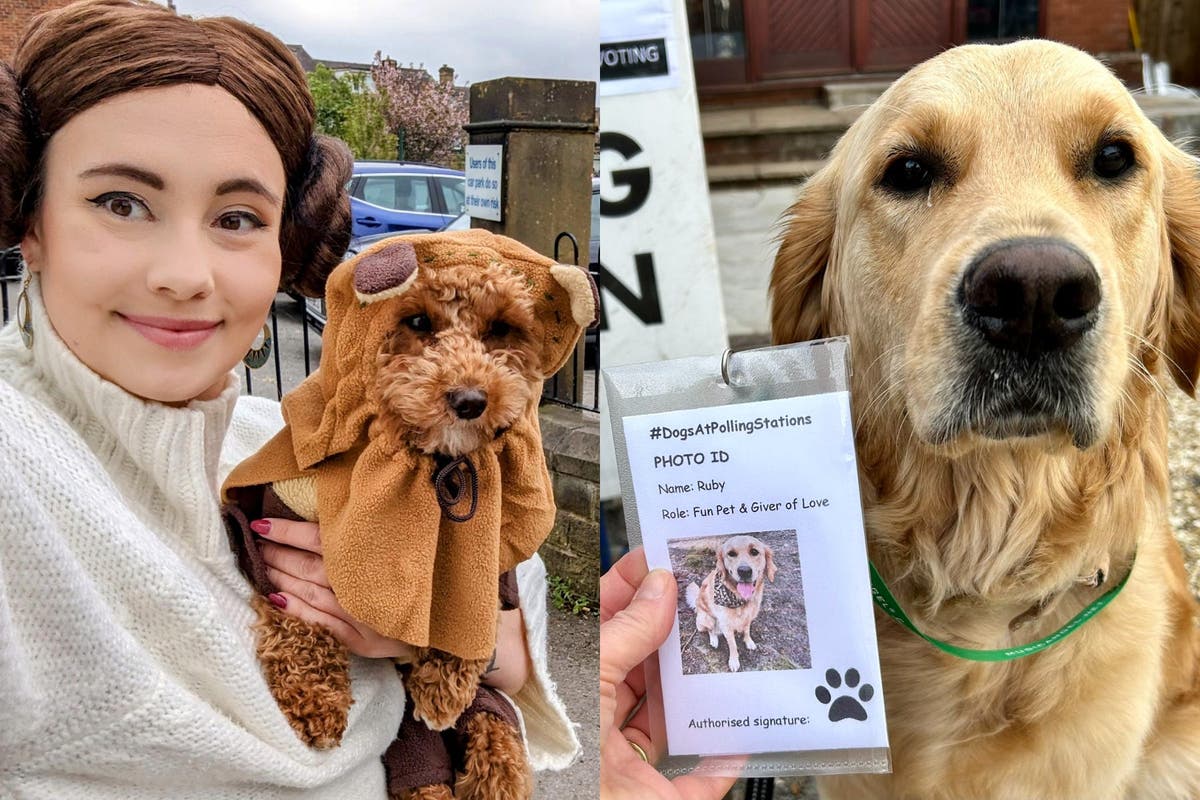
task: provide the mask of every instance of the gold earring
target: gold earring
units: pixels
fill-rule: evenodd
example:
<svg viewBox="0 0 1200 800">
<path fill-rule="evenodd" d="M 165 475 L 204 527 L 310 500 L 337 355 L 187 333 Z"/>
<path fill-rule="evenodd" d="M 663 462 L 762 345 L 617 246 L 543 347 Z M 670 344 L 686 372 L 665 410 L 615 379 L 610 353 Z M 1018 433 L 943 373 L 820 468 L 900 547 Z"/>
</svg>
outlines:
<svg viewBox="0 0 1200 800">
<path fill-rule="evenodd" d="M 271 354 L 272 342 L 271 330 L 269 324 L 264 324 L 263 328 L 264 338 L 263 344 L 259 347 L 250 349 L 243 359 L 244 364 L 251 369 L 256 369 L 261 367 L 266 364 Z"/>
<path fill-rule="evenodd" d="M 17 323 L 23 343 L 27 349 L 32 349 L 33 341 L 33 331 L 30 305 L 27 292 L 32 278 L 32 273 L 26 265 L 22 288 L 17 301 Z"/>
</svg>

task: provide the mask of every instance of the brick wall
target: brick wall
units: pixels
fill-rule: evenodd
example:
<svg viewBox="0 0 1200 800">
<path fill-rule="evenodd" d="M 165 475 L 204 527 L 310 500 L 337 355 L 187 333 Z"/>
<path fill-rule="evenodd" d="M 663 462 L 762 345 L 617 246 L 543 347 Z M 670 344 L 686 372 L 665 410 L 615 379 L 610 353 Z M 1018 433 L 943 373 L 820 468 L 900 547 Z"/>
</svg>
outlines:
<svg viewBox="0 0 1200 800">
<path fill-rule="evenodd" d="M 554 529 L 539 551 L 546 564 L 549 574 L 564 580 L 579 594 L 594 599 L 598 597 L 599 560 L 599 419 L 597 414 L 546 403 L 539 412 L 543 446 L 554 489 L 555 500 L 558 510 Z"/>
<path fill-rule="evenodd" d="M 1080 48 L 1092 53 L 1116 53 L 1132 50 L 1129 28 L 1127 0 L 1042 0 L 1045 5 L 1045 36 Z"/>
<path fill-rule="evenodd" d="M 71 0 L 0 0 L 0 59 L 7 63 L 11 63 L 19 37 L 32 17 L 44 10 L 65 5 Z"/>
</svg>

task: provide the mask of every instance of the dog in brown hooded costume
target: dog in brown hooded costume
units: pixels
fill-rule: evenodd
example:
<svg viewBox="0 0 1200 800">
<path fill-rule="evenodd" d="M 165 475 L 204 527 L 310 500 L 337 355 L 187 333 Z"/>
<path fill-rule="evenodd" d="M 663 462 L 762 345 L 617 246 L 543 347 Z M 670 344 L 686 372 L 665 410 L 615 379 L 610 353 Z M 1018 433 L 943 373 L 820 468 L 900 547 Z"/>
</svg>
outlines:
<svg viewBox="0 0 1200 800">
<path fill-rule="evenodd" d="M 259 656 L 276 699 L 301 738 L 319 749 L 339 743 L 351 701 L 347 651 L 328 630 L 285 615 L 263 597 L 274 590 L 246 520 L 277 515 L 319 522 L 325 568 L 337 600 L 353 616 L 379 633 L 417 646 L 417 656 L 405 678 L 408 700 L 401 734 L 385 756 L 390 794 L 400 798 L 521 798 L 530 795 L 531 783 L 515 714 L 508 702 L 479 681 L 494 651 L 498 607 L 516 607 L 515 581 L 509 571 L 534 553 L 553 526 L 555 508 L 536 417 L 541 382 L 564 365 L 584 327 L 596 321 L 597 289 L 585 270 L 555 263 L 511 239 L 475 230 L 391 239 L 338 266 L 327 282 L 328 318 L 320 369 L 282 400 L 286 427 L 230 475 L 223 487 L 232 544 L 243 570 L 263 595 L 255 598 Z"/>
</svg>

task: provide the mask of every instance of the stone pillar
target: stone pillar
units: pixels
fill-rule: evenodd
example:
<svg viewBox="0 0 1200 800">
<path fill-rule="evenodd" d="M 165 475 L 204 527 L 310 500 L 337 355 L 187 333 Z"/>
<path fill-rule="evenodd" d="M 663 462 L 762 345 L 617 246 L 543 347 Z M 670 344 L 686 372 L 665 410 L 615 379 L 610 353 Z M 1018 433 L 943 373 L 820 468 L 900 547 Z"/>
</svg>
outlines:
<svg viewBox="0 0 1200 800">
<path fill-rule="evenodd" d="M 596 129 L 595 108 L 595 86 L 594 82 L 509 77 L 473 84 L 470 88 L 470 122 L 465 127 L 470 136 L 470 144 L 500 144 L 504 150 L 501 222 L 473 219 L 471 224 L 518 240 L 537 251 L 554 258 L 554 238 L 562 231 L 572 232 L 580 246 L 580 265 L 587 266 L 590 229 L 591 180 Z M 560 250 L 561 261 L 571 261 L 570 247 Z"/>
<path fill-rule="evenodd" d="M 555 238 L 563 231 L 571 233 L 579 244 L 578 265 L 588 267 L 592 180 L 596 134 L 596 85 L 591 82 L 507 77 L 470 86 L 470 122 L 466 127 L 471 145 L 503 145 L 500 222 L 472 218 L 472 225 L 519 240 L 534 250 L 553 259 Z M 599 484 L 599 426 L 597 414 L 546 402 L 539 413 L 547 463 L 553 482 L 557 511 L 554 529 L 541 550 L 551 575 L 574 592 L 594 601 L 598 594 L 599 542 L 598 504 Z M 556 377 L 556 394 L 570 396 L 584 381 L 583 337 L 576 355 Z M 572 249 L 565 238 L 557 256 L 564 264 L 573 262 Z"/>
</svg>

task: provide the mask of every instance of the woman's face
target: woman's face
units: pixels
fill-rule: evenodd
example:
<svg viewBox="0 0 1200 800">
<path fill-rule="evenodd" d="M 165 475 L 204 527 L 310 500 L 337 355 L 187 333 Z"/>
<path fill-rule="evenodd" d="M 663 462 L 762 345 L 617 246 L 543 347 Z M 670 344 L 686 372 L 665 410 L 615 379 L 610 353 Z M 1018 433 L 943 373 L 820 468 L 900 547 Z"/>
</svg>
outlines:
<svg viewBox="0 0 1200 800">
<path fill-rule="evenodd" d="M 189 84 L 135 91 L 113 97 L 78 114 L 52 136 L 45 151 L 42 199 L 21 248 L 29 268 L 39 274 L 45 304 L 53 327 L 78 358 L 104 378 L 141 397 L 170 404 L 215 397 L 225 388 L 228 373 L 248 350 L 261 329 L 278 286 L 281 268 L 279 235 L 286 181 L 280 155 L 263 127 L 238 100 L 221 88 Z"/>
</svg>

